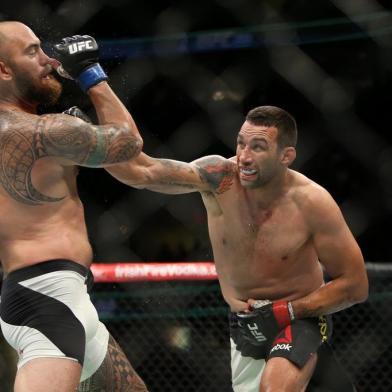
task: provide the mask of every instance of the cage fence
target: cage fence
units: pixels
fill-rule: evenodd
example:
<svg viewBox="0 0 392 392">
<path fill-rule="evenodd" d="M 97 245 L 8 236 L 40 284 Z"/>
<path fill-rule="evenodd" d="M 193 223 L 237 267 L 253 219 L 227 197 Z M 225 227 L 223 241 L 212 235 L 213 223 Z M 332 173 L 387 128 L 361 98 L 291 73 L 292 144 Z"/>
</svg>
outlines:
<svg viewBox="0 0 392 392">
<path fill-rule="evenodd" d="M 158 391 L 217 392 L 231 392 L 230 360 L 228 318 L 228 309 L 222 298 L 218 281 L 176 281 L 117 283 L 114 292 L 110 283 L 98 283 L 93 298 L 101 316 L 113 335 L 117 338 L 135 366 L 146 382 L 152 392 Z M 390 334 L 392 319 L 392 268 L 387 265 L 375 263 L 366 263 L 370 280 L 370 295 L 366 302 L 334 314 L 334 332 L 332 344 L 337 357 L 354 382 L 358 392 L 392 391 L 392 381 L 389 376 L 389 369 L 392 359 Z"/>
<path fill-rule="evenodd" d="M 391 15 L 387 2 L 326 1 L 321 3 L 301 2 L 301 18 L 295 18 L 297 5 L 288 1 L 210 1 L 208 13 L 199 2 L 157 2 L 139 10 L 136 4 L 127 9 L 125 0 L 110 2 L 79 2 L 80 10 L 75 13 L 76 1 L 50 5 L 43 1 L 32 1 L 17 8 L 16 2 L 3 2 L 0 18 L 24 19 L 43 37 L 43 44 L 60 37 L 79 33 L 96 35 L 101 46 L 102 63 L 109 73 L 111 85 L 135 117 L 145 140 L 146 151 L 153 156 L 189 161 L 208 154 L 232 155 L 236 135 L 247 109 L 262 104 L 276 104 L 293 113 L 299 124 L 299 141 L 296 168 L 327 188 L 336 199 L 365 254 L 385 258 L 392 256 L 388 229 L 392 204 L 392 154 L 390 133 L 383 132 L 390 105 L 389 98 L 392 63 L 390 47 Z M 216 281 L 98 283 L 92 296 L 102 319 L 119 342 L 152 391 L 231 391 L 227 312 Z M 82 168 L 79 180 L 81 195 L 86 207 L 86 217 L 97 260 L 200 259 L 211 257 L 204 209 L 198 195 L 168 197 L 122 187 L 107 178 L 104 173 Z M 335 334 L 333 344 L 337 355 L 355 381 L 358 391 L 392 391 L 391 370 L 391 274 L 388 268 L 368 264 L 371 281 L 371 294 L 368 301 L 334 315 Z M 10 392 L 15 357 L 3 343 L 0 347 L 0 392 Z M 77 104 L 93 115 L 90 104 L 72 84 L 65 84 L 62 109 Z"/>
<path fill-rule="evenodd" d="M 140 278 L 145 271 L 140 270 L 131 276 L 123 273 L 117 281 L 110 272 L 104 279 L 99 277 L 91 296 L 101 319 L 121 346 L 135 368 L 145 381 L 150 392 L 232 392 L 231 379 L 228 318 L 228 308 L 223 299 L 212 269 L 204 266 L 211 263 L 200 263 L 205 267 L 195 280 L 191 279 L 199 263 L 182 263 L 193 267 L 176 275 L 168 275 L 157 273 L 151 280 Z M 392 357 L 390 333 L 392 320 L 392 267 L 386 264 L 366 263 L 370 282 L 370 294 L 367 301 L 333 315 L 334 329 L 332 344 L 336 356 L 355 384 L 358 392 L 387 392 L 392 390 L 392 381 L 389 376 Z M 3 340 L 0 345 L 0 392 L 11 392 L 16 360 L 15 354 Z M 110 264 L 103 267 L 107 271 L 113 271 Z M 128 272 L 132 270 L 134 264 L 128 264 Z"/>
</svg>

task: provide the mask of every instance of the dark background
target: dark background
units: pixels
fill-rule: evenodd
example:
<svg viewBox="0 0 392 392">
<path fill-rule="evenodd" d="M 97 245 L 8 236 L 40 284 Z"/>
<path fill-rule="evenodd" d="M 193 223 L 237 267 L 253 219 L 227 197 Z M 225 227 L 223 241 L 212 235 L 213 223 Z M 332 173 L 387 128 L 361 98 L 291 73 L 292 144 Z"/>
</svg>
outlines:
<svg viewBox="0 0 392 392">
<path fill-rule="evenodd" d="M 392 137 L 390 129 L 390 92 L 392 85 L 392 4 L 388 1 L 364 0 L 333 0 L 327 1 L 293 0 L 128 1 L 124 0 L 76 1 L 17 1 L 3 0 L 0 5 L 0 19 L 20 20 L 31 26 L 48 50 L 54 41 L 73 34 L 90 34 L 97 38 L 101 46 L 102 64 L 110 76 L 110 84 L 132 113 L 144 138 L 145 151 L 152 156 L 190 161 L 209 154 L 234 155 L 236 135 L 248 110 L 258 105 L 277 105 L 289 111 L 297 120 L 299 131 L 298 155 L 294 167 L 329 190 L 338 203 L 368 262 L 390 262 L 392 258 L 389 229 L 392 209 Z M 93 298 L 102 319 L 121 345 L 152 391 L 231 391 L 226 309 L 216 282 L 140 282 L 142 283 L 96 285 Z M 212 260 L 206 224 L 206 216 L 199 194 L 169 196 L 129 188 L 116 181 L 102 169 L 81 168 L 79 176 L 80 195 L 84 203 L 88 228 L 96 262 Z M 391 285 L 390 272 L 378 270 L 378 275 L 369 267 L 371 282 L 370 301 L 335 314 L 335 349 L 360 391 L 391 391 Z M 64 81 L 64 94 L 54 111 L 61 111 L 76 104 L 95 117 L 88 99 L 71 81 Z M 5 355 L 0 346 L 0 380 L 7 376 L 11 354 Z M 5 388 L 1 380 L 0 392 L 11 390 Z"/>
<path fill-rule="evenodd" d="M 189 161 L 208 154 L 234 155 L 235 137 L 248 110 L 258 105 L 277 105 L 292 113 L 298 122 L 299 134 L 298 156 L 294 167 L 329 190 L 339 204 L 368 261 L 386 262 L 392 259 L 389 228 L 392 205 L 392 138 L 390 129 L 391 55 L 391 4 L 387 1 L 301 1 L 277 0 L 263 1 L 241 0 L 185 1 L 67 1 L 3 1 L 0 7 L 0 18 L 20 20 L 30 25 L 46 46 L 61 37 L 76 34 L 91 34 L 101 43 L 102 64 L 109 74 L 111 85 L 132 113 L 145 140 L 145 151 L 151 155 Z M 205 212 L 198 194 L 170 196 L 132 189 L 117 182 L 104 171 L 82 168 L 79 177 L 80 195 L 85 205 L 88 227 L 97 262 L 149 260 L 211 260 L 212 256 L 207 233 Z M 64 81 L 64 95 L 55 110 L 63 110 L 75 103 L 93 115 L 88 99 L 70 82 Z"/>
</svg>

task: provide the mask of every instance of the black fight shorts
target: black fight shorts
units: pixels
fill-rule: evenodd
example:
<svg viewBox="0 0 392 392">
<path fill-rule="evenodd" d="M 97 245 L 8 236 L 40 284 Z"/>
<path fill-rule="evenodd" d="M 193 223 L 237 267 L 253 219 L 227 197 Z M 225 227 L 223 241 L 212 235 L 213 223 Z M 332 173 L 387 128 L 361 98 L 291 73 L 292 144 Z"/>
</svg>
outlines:
<svg viewBox="0 0 392 392">
<path fill-rule="evenodd" d="M 311 356 L 316 353 L 321 345 L 329 340 L 332 334 L 332 320 L 331 316 L 321 316 L 317 318 L 299 319 L 279 332 L 273 340 L 267 340 L 259 345 L 255 345 L 243 338 L 239 330 L 238 323 L 238 319 L 235 313 L 230 313 L 230 335 L 234 342 L 238 351 L 245 357 L 250 357 L 254 359 L 263 359 L 267 360 L 274 357 L 284 357 L 300 368 L 304 366 Z"/>
</svg>

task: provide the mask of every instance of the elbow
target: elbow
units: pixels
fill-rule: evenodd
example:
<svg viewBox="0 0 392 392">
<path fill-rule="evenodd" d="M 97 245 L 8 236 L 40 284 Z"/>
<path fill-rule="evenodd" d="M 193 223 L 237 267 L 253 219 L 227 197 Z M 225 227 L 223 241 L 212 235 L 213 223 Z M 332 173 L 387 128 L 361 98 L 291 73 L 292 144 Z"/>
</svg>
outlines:
<svg viewBox="0 0 392 392">
<path fill-rule="evenodd" d="M 360 293 L 358 295 L 358 302 L 364 302 L 368 299 L 369 293 L 369 287 L 367 279 L 366 280 L 366 284 L 364 284 L 362 289 Z"/>
<path fill-rule="evenodd" d="M 134 154 L 132 158 L 134 158 L 138 156 L 142 151 L 143 149 L 143 145 L 144 143 L 142 138 L 139 134 L 136 138 L 135 136 L 135 141 Z"/>
<path fill-rule="evenodd" d="M 127 124 L 123 126 L 121 130 L 121 134 L 119 143 L 121 151 L 122 149 L 123 154 L 119 154 L 122 162 L 128 161 L 138 156 L 141 152 L 143 148 L 143 140 L 139 133 L 140 132 L 135 132 L 131 126 Z"/>
<path fill-rule="evenodd" d="M 365 276 L 360 279 L 361 280 L 355 281 L 355 284 L 351 286 L 350 294 L 351 300 L 352 298 L 352 303 L 360 303 L 365 301 L 368 299 L 369 291 L 369 285 L 367 276 L 365 273 Z"/>
<path fill-rule="evenodd" d="M 143 140 L 136 126 L 132 126 L 131 124 L 124 124 L 124 131 L 128 136 L 130 140 L 131 146 L 130 150 L 132 155 L 129 159 L 137 157 L 141 152 L 143 148 Z"/>
</svg>

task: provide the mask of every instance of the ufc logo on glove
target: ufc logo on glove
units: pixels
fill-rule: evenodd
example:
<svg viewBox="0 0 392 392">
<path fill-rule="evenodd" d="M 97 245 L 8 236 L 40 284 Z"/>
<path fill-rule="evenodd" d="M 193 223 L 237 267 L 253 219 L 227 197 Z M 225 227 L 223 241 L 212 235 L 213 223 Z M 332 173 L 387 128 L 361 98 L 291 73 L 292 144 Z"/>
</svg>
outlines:
<svg viewBox="0 0 392 392">
<path fill-rule="evenodd" d="M 248 324 L 247 326 L 251 333 L 253 335 L 257 342 L 262 342 L 267 340 L 267 339 L 261 331 L 259 331 L 259 329 L 256 323 L 252 324 L 254 325 Z"/>
<path fill-rule="evenodd" d="M 69 54 L 74 54 L 81 51 L 88 50 L 93 50 L 94 48 L 93 41 L 91 40 L 87 40 L 89 41 L 82 41 L 74 43 L 68 46 Z"/>
</svg>

